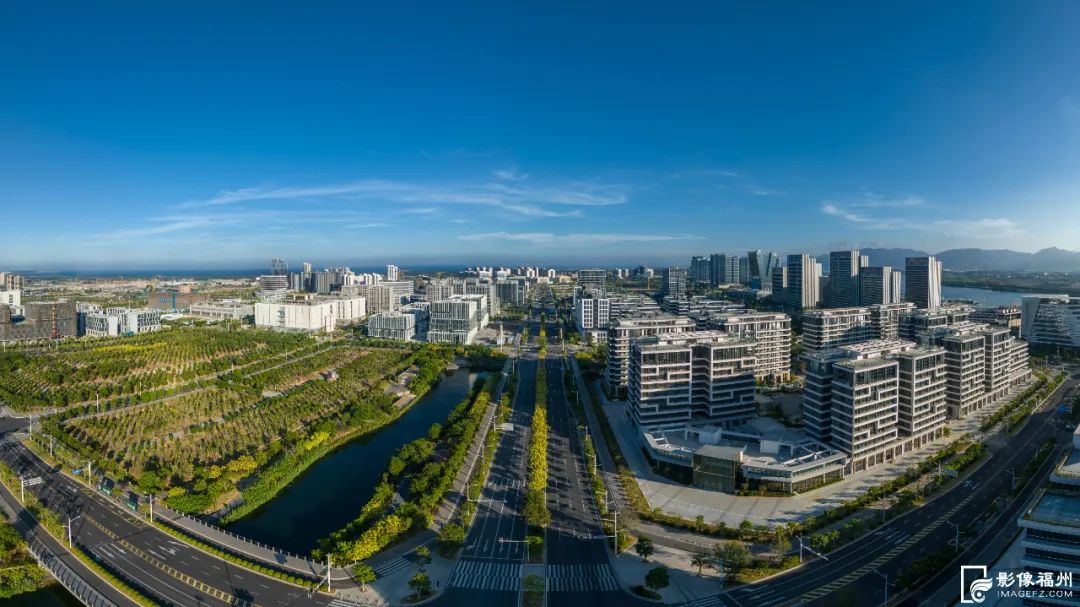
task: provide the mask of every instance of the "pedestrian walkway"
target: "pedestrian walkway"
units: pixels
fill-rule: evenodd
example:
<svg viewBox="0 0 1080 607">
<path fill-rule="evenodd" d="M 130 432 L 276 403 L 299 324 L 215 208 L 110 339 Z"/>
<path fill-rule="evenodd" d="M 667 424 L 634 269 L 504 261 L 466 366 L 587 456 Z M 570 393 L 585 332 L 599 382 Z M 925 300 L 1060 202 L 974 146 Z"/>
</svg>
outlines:
<svg viewBox="0 0 1080 607">
<path fill-rule="evenodd" d="M 680 605 L 680 607 L 714 607 L 726 604 L 719 595 L 712 595 L 687 602 Z"/>
<path fill-rule="evenodd" d="M 552 592 L 568 591 L 573 592 L 604 591 L 614 591 L 619 589 L 618 580 L 611 566 L 606 564 L 549 565 L 547 569 L 547 591 Z"/>
<path fill-rule="evenodd" d="M 510 563 L 504 562 L 468 560 L 461 560 L 453 573 L 448 583 L 449 587 L 483 590 L 510 591 L 517 591 L 520 587 L 523 570 L 523 565 L 519 562 Z"/>
<path fill-rule="evenodd" d="M 388 576 L 395 572 L 407 567 L 412 563 L 403 557 L 397 557 L 381 563 L 373 568 L 377 576 L 381 578 Z"/>
<path fill-rule="evenodd" d="M 684 603 L 693 601 L 695 607 L 707 607 L 721 603 L 711 601 L 724 589 L 719 573 L 714 569 L 703 567 L 700 577 L 697 568 L 691 565 L 692 554 L 682 550 L 656 544 L 654 553 L 648 562 L 643 562 L 641 558 L 628 552 L 614 558 L 612 562 L 620 585 L 627 588 L 643 584 L 646 574 L 651 570 L 662 565 L 669 570 L 669 586 L 661 590 L 662 601 L 666 603 Z"/>
</svg>

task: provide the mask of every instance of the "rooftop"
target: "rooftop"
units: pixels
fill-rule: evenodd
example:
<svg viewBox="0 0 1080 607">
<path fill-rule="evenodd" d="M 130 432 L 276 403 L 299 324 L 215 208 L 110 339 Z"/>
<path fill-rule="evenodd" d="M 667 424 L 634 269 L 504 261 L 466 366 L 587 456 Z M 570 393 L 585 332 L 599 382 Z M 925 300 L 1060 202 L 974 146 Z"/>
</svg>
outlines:
<svg viewBox="0 0 1080 607">
<path fill-rule="evenodd" d="M 1036 522 L 1073 527 L 1080 527 L 1080 497 L 1051 493 L 1047 492 L 1042 495 L 1035 506 L 1028 512 L 1025 518 Z"/>
</svg>

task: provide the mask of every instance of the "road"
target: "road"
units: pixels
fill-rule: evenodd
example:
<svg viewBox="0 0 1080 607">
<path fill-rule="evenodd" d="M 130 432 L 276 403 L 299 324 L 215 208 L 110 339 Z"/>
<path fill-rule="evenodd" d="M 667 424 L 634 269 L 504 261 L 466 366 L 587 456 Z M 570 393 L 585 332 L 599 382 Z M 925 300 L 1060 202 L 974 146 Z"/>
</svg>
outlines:
<svg viewBox="0 0 1080 607">
<path fill-rule="evenodd" d="M 516 605 L 520 590 L 525 550 L 526 525 L 521 512 L 524 502 L 524 462 L 528 439 L 528 429 L 533 409 L 537 363 L 534 348 L 527 346 L 522 351 L 518 365 L 520 383 L 513 399 L 509 423 L 513 424 L 513 430 L 501 434 L 491 468 L 477 505 L 477 511 L 455 570 L 448 583 L 448 590 L 436 601 L 446 605 Z"/>
<path fill-rule="evenodd" d="M 550 353 L 546 362 L 549 394 L 548 419 L 550 425 L 548 454 L 549 468 L 548 504 L 552 514 L 552 521 L 546 533 L 549 605 L 624 605 L 645 602 L 635 599 L 620 588 L 608 555 L 607 544 L 612 540 L 605 538 L 590 488 L 578 435 L 578 428 L 566 397 L 562 376 L 563 363 L 558 354 Z M 553 351 L 562 350 L 552 346 Z"/>
<path fill-rule="evenodd" d="M 828 554 L 828 561 L 818 559 L 800 568 L 759 583 L 747 585 L 720 596 L 724 603 L 737 607 L 771 607 L 777 605 L 803 604 L 824 606 L 845 605 L 880 605 L 884 602 L 886 577 L 891 585 L 918 558 L 937 552 L 955 538 L 956 530 L 950 523 L 958 523 L 962 530 L 976 522 L 996 499 L 1008 491 L 1012 483 L 1011 469 L 1018 474 L 1046 441 L 1055 438 L 1054 410 L 1061 396 L 1056 396 L 1031 418 L 1023 429 L 1010 439 L 1008 448 L 995 451 L 968 483 L 959 485 L 906 515 L 893 520 L 866 536 Z M 1006 517 L 1015 519 L 1016 512 L 1039 483 L 1037 476 L 1026 488 L 1019 498 L 1009 502 Z M 1070 378 L 1056 395 L 1066 394 L 1077 381 Z M 1062 432 L 1057 438 L 1061 443 L 1069 439 Z M 920 594 L 905 602 L 918 603 Z M 896 596 L 898 588 L 889 589 L 890 596 Z"/>
</svg>

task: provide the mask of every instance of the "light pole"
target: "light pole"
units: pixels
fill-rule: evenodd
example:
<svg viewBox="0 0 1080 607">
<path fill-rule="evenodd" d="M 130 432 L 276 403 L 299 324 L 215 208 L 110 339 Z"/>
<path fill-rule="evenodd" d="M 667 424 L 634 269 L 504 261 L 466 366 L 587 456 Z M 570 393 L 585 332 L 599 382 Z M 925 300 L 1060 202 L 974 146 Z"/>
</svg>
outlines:
<svg viewBox="0 0 1080 607">
<path fill-rule="evenodd" d="M 1016 477 L 1015 472 L 1011 469 L 1007 469 L 1004 471 L 1008 472 L 1011 476 L 1012 482 L 1011 481 L 1010 491 L 1014 491 L 1016 484 Z"/>
<path fill-rule="evenodd" d="M 955 529 L 955 546 L 957 551 L 961 550 L 960 549 L 959 532 L 959 524 L 955 523 L 951 521 L 945 521 L 947 524 L 952 525 Z"/>
<path fill-rule="evenodd" d="M 882 573 L 875 569 L 874 572 L 883 577 L 884 581 L 884 597 L 883 606 L 887 607 L 888 603 L 888 587 L 889 587 L 887 574 Z"/>
<path fill-rule="evenodd" d="M 331 592 L 331 557 L 328 553 L 327 558 L 326 580 L 327 588 L 327 593 Z"/>
<path fill-rule="evenodd" d="M 73 547 L 72 532 L 72 523 L 82 517 L 81 515 L 74 517 L 68 517 L 67 526 L 66 524 L 69 548 Z"/>
</svg>

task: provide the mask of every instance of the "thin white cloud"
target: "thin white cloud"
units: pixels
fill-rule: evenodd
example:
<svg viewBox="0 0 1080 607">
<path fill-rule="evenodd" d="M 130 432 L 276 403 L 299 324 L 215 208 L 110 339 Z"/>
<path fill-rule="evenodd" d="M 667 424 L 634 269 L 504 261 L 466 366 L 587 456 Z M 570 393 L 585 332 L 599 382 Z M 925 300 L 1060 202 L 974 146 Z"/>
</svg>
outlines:
<svg viewBox="0 0 1080 607">
<path fill-rule="evenodd" d="M 177 205 L 178 209 L 215 207 L 265 201 L 293 200 L 342 203 L 376 201 L 423 206 L 407 209 L 406 212 L 421 214 L 434 212 L 435 205 L 469 205 L 490 207 L 502 211 L 510 217 L 544 218 L 584 216 L 581 208 L 624 204 L 629 200 L 624 186 L 577 181 L 527 187 L 519 182 L 459 183 L 433 184 L 371 179 L 347 183 L 299 187 L 273 187 L 251 188 L 223 191 L 206 200 L 190 201 Z M 553 211 L 552 206 L 580 207 L 570 211 Z"/>
<path fill-rule="evenodd" d="M 189 218 L 172 220 L 165 223 L 143 227 L 118 229 L 99 235 L 104 238 L 126 239 L 167 234 L 199 228 L 209 227 L 221 224 L 216 218 L 204 217 L 193 217 Z M 223 223 L 237 223 L 227 220 Z"/>
<path fill-rule="evenodd" d="M 490 232 L 486 233 L 461 235 L 459 239 L 469 241 L 480 241 L 497 239 L 524 242 L 540 245 L 589 245 L 612 244 L 630 242 L 659 242 L 685 240 L 701 240 L 701 236 L 686 235 L 640 234 L 614 233 L 577 233 L 561 235 L 545 232 Z"/>
<path fill-rule="evenodd" d="M 528 178 L 528 174 L 521 173 L 517 167 L 513 167 L 509 169 L 497 170 L 492 173 L 495 178 L 507 181 L 520 181 Z"/>
<path fill-rule="evenodd" d="M 428 215 L 438 213 L 440 209 L 433 207 L 418 207 L 414 208 L 408 208 L 403 210 L 402 212 L 410 214 L 424 215 Z"/>
<path fill-rule="evenodd" d="M 353 224 L 346 226 L 350 229 L 363 229 L 382 228 L 393 227 L 393 224 L 378 222 L 372 222 L 370 223 Z"/>
<path fill-rule="evenodd" d="M 928 219 L 913 220 L 901 217 L 884 217 L 867 215 L 847 209 L 831 202 L 824 202 L 820 208 L 824 214 L 840 218 L 848 222 L 872 229 L 906 230 L 937 233 L 948 236 L 959 236 L 986 239 L 1014 237 L 1023 233 L 1023 229 L 1013 220 L 1005 218 L 953 219 L 932 220 Z M 906 206 L 919 206 L 920 203 Z"/>
</svg>

